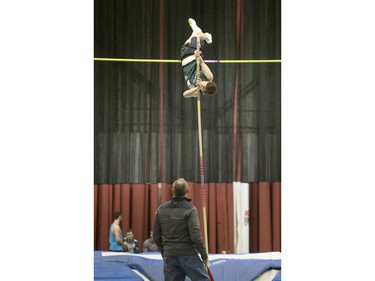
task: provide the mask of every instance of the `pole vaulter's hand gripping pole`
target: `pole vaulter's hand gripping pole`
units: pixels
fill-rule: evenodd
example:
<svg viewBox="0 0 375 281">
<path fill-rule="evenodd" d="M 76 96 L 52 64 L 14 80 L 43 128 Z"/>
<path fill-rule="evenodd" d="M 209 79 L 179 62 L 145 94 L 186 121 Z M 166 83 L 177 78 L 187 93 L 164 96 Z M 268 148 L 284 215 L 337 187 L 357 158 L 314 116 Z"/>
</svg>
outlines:
<svg viewBox="0 0 375 281">
<path fill-rule="evenodd" d="M 200 165 L 201 187 L 201 195 L 203 211 L 203 218 L 204 236 L 207 258 L 208 259 L 208 241 L 207 226 L 206 203 L 204 183 L 204 169 L 203 154 L 202 139 L 201 118 L 200 95 L 200 84 L 197 84 L 197 100 L 198 122 L 198 127 L 199 147 Z M 200 77 L 200 56 L 196 56 L 197 69 L 196 72 L 196 82 Z M 207 261 L 207 270 L 211 281 L 215 281 L 209 268 L 208 260 Z M 197 51 L 200 52 L 200 39 L 198 35 L 197 40 Z"/>
</svg>

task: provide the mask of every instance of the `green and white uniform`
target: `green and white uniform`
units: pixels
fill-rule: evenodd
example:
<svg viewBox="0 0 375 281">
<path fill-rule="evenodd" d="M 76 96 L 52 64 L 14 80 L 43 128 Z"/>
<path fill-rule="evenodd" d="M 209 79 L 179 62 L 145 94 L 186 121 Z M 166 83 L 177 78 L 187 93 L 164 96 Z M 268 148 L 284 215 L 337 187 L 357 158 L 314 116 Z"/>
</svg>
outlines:
<svg viewBox="0 0 375 281">
<path fill-rule="evenodd" d="M 181 67 L 184 73 L 184 78 L 187 83 L 188 87 L 191 83 L 195 88 L 196 86 L 196 71 L 197 65 L 196 60 L 194 60 L 189 63 Z M 208 80 L 203 71 L 200 68 L 200 77 L 202 81 L 208 81 Z"/>
<path fill-rule="evenodd" d="M 187 83 L 188 87 L 191 83 L 195 88 L 196 84 L 196 59 L 194 59 L 194 60 L 182 66 L 182 69 L 184 73 L 184 78 Z M 196 49 L 197 41 L 197 37 L 192 37 L 190 41 L 190 43 L 186 43 L 182 46 L 181 51 L 181 60 L 189 56 L 194 55 L 194 53 Z M 208 81 L 207 77 L 204 74 L 202 70 L 200 70 L 200 77 L 202 81 Z M 200 43 L 200 49 L 201 55 L 203 58 L 202 50 L 205 44 L 205 41 L 201 40 Z"/>
</svg>

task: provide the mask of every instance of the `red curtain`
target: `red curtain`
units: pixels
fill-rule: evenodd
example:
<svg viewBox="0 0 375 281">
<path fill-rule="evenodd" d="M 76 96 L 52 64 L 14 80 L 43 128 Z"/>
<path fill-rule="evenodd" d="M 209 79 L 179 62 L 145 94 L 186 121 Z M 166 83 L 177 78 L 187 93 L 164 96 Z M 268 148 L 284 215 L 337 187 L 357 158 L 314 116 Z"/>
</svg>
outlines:
<svg viewBox="0 0 375 281">
<path fill-rule="evenodd" d="M 123 219 L 121 227 L 124 235 L 127 228 L 132 227 L 136 238 L 141 243 L 149 237 L 150 231 L 152 226 L 154 213 L 158 206 L 159 192 L 158 184 L 94 184 L 94 250 L 109 250 L 109 245 L 108 241 L 109 235 L 109 227 L 112 222 L 112 213 L 119 210 L 122 214 Z M 166 200 L 171 197 L 171 189 L 164 184 L 161 184 L 161 199 Z"/>
<path fill-rule="evenodd" d="M 159 205 L 172 197 L 171 184 L 94 184 L 94 250 L 108 250 L 109 227 L 112 222 L 112 213 L 119 210 L 123 216 L 122 230 L 124 235 L 127 227 L 132 227 L 136 238 L 140 243 L 142 249 L 143 241 L 148 238 L 153 224 L 154 213 Z M 261 182 L 259 183 L 250 183 L 250 252 L 260 252 L 281 251 L 281 182 Z M 206 199 L 207 230 L 210 253 L 220 253 L 224 250 L 230 253 L 234 253 L 234 238 L 233 185 L 226 183 L 204 183 Z M 204 235 L 201 184 L 189 182 L 190 191 L 189 196 L 198 210 L 202 235 Z"/>
<path fill-rule="evenodd" d="M 250 183 L 250 252 L 262 252 L 281 251 L 281 182 L 260 182 L 258 183 Z"/>
<path fill-rule="evenodd" d="M 148 238 L 153 224 L 154 213 L 160 204 L 172 198 L 171 184 L 161 184 L 160 189 L 157 184 L 94 184 L 94 250 L 108 250 L 109 246 L 108 241 L 109 231 L 109 227 L 112 222 L 112 213 L 119 210 L 123 216 L 123 221 L 122 226 L 123 234 L 128 227 L 132 227 L 136 238 L 142 246 L 144 240 Z M 206 208 L 209 249 L 209 253 L 216 253 L 225 250 L 233 252 L 234 248 L 233 237 L 233 191 L 232 184 L 220 183 L 210 183 L 204 185 L 206 196 Z M 201 185 L 197 183 L 189 183 L 190 192 L 188 197 L 193 199 L 192 203 L 197 207 L 199 215 L 201 232 L 204 236 L 202 202 L 201 197 Z"/>
<path fill-rule="evenodd" d="M 208 248 L 210 253 L 220 253 L 224 250 L 231 252 L 234 252 L 234 224 L 233 201 L 233 184 L 221 183 L 204 183 L 206 202 L 207 228 L 208 238 Z M 193 199 L 193 204 L 197 207 L 199 215 L 200 225 L 202 235 L 204 235 L 203 220 L 203 208 L 201 184 L 199 183 L 189 183 L 190 192 L 188 197 Z"/>
</svg>

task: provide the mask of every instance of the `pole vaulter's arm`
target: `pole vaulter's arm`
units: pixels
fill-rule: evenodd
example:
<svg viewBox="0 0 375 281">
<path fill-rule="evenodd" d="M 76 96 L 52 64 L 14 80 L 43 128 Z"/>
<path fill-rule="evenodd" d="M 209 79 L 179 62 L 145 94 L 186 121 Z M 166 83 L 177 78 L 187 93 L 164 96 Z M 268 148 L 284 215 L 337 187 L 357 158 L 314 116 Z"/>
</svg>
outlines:
<svg viewBox="0 0 375 281">
<path fill-rule="evenodd" d="M 191 85 L 191 88 L 190 89 L 185 91 L 183 94 L 184 97 L 186 98 L 197 97 L 197 93 L 198 87 L 195 87 Z"/>
<path fill-rule="evenodd" d="M 213 76 L 213 75 L 210 69 L 205 63 L 201 56 L 200 57 L 200 53 L 197 57 L 196 55 L 198 62 L 199 60 L 200 66 L 201 68 L 206 77 L 207 77 L 208 81 L 211 81 L 212 82 L 214 77 Z M 196 50 L 195 52 L 197 52 Z"/>
</svg>

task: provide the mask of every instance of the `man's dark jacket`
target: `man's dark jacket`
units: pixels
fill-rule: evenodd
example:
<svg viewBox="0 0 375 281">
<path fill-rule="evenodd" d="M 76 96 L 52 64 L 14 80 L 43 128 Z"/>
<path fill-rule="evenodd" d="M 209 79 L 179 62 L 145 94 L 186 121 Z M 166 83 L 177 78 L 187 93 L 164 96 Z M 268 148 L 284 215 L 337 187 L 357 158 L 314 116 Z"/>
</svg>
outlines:
<svg viewBox="0 0 375 281">
<path fill-rule="evenodd" d="M 181 196 L 177 196 L 160 205 L 155 214 L 153 229 L 153 237 L 163 257 L 168 256 L 183 256 L 192 255 L 198 252 L 203 260 L 207 260 L 207 254 L 200 231 L 198 215 L 196 207 L 190 203 L 191 199 Z"/>
</svg>

